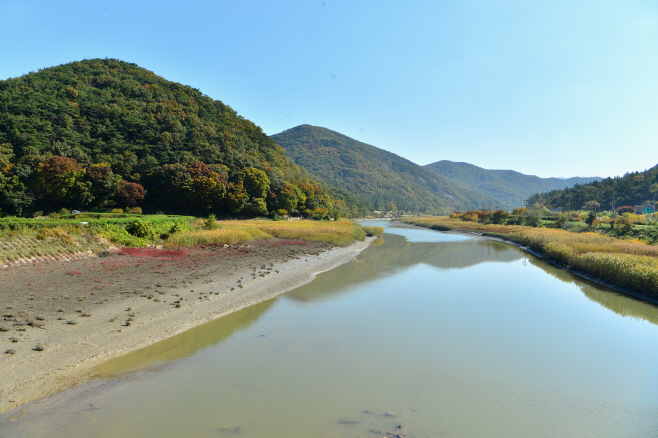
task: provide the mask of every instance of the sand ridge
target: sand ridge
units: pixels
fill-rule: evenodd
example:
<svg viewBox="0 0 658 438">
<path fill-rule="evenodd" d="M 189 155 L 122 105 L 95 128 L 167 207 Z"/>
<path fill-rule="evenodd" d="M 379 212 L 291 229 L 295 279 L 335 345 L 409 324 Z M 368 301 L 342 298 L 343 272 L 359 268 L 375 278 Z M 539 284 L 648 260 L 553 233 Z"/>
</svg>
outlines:
<svg viewBox="0 0 658 438">
<path fill-rule="evenodd" d="M 92 368 L 100 363 L 176 335 L 191 328 L 271 298 L 309 282 L 318 274 L 354 259 L 375 238 L 367 238 L 348 247 L 340 248 L 320 243 L 276 239 L 232 246 L 224 245 L 187 249 L 177 252 L 141 252 L 65 262 L 50 262 L 0 270 L 0 331 L 0 362 L 0 414 L 28 402 L 58 392 L 88 379 Z M 15 349 L 13 354 L 4 352 Z"/>
</svg>

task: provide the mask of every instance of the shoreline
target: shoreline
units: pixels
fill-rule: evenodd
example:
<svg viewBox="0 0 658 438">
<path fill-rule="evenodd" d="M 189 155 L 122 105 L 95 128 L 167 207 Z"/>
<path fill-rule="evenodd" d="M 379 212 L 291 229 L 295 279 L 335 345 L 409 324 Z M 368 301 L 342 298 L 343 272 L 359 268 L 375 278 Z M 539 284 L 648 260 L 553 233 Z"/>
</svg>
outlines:
<svg viewBox="0 0 658 438">
<path fill-rule="evenodd" d="M 497 241 L 513 245 L 524 251 L 557 267 L 581 278 L 596 284 L 613 290 L 629 297 L 649 303 L 658 306 L 658 299 L 643 295 L 604 281 L 581 272 L 573 270 L 551 260 L 546 258 L 541 254 L 534 251 L 528 247 L 508 239 L 500 238 L 502 237 L 491 236 L 481 233 L 457 230 L 442 231 L 433 229 L 429 227 L 424 227 L 417 225 L 403 222 L 399 220 L 394 220 L 391 222 L 399 226 L 449 233 L 471 236 L 477 236 L 485 239 Z"/>
<path fill-rule="evenodd" d="M 312 244 L 292 250 L 281 246 L 290 242 L 267 241 L 262 252 L 248 246 L 215 249 L 207 264 L 191 268 L 173 267 L 169 274 L 164 274 L 167 261 L 156 260 L 154 272 L 175 277 L 176 284 L 162 285 L 154 275 L 145 275 L 145 264 L 135 268 L 144 279 L 139 281 L 146 287 L 131 292 L 124 290 L 136 286 L 108 282 L 106 299 L 92 303 L 82 296 L 69 307 L 81 306 L 85 309 L 93 309 L 93 314 L 80 309 L 74 324 L 48 316 L 45 328 L 40 326 L 38 317 L 30 322 L 24 332 L 0 332 L 6 340 L 12 334 L 22 337 L 15 346 L 23 348 L 16 354 L 3 354 L 0 360 L 0 414 L 11 412 L 27 403 L 50 396 L 77 385 L 90 378 L 92 368 L 109 360 L 140 349 L 221 317 L 272 298 L 310 282 L 319 274 L 351 261 L 376 238 L 368 237 L 363 241 L 354 243 L 347 247 L 336 247 L 324 244 Z M 91 290 L 90 283 L 84 283 L 78 271 L 68 270 L 70 281 L 81 290 Z M 79 260 L 75 266 L 73 262 L 52 262 L 60 272 L 90 261 Z M 52 294 L 47 286 L 54 282 L 54 275 L 50 282 L 46 278 L 40 294 Z M 44 345 L 42 352 L 31 348 L 35 343 Z M 95 299 L 105 296 L 99 289 L 98 294 L 91 292 Z M 107 267 L 113 257 L 109 257 L 102 264 Z M 127 257 L 117 257 L 117 266 Z M 39 295 L 31 291 L 29 300 Z M 109 278 L 115 276 L 120 274 L 110 273 Z"/>
</svg>

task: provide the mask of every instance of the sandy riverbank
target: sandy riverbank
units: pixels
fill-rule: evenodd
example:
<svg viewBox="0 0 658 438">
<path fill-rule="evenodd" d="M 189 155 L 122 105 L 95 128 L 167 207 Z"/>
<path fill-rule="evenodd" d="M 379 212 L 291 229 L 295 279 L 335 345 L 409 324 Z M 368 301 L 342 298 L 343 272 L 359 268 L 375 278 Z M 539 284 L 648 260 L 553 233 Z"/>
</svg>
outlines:
<svg viewBox="0 0 658 438">
<path fill-rule="evenodd" d="M 89 378 L 91 369 L 100 363 L 173 336 L 191 328 L 273 297 L 309 282 L 318 274 L 350 261 L 375 238 L 369 238 L 341 249 L 324 243 L 275 240 L 254 242 L 246 246 L 211 246 L 171 252 L 150 250 L 65 262 L 49 262 L 0 270 L 0 351 L 0 403 L 0 414 L 28 402 L 63 390 Z"/>
</svg>

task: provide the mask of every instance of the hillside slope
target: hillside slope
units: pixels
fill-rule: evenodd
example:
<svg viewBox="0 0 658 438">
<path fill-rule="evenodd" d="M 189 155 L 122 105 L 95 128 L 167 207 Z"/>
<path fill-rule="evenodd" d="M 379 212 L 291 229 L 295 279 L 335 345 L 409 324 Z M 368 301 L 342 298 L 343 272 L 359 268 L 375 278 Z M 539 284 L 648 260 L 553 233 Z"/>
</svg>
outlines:
<svg viewBox="0 0 658 438">
<path fill-rule="evenodd" d="M 407 211 L 443 213 L 449 212 L 455 207 L 464 208 L 474 206 L 481 206 L 496 202 L 493 198 L 462 186 L 454 182 L 397 155 L 355 140 L 329 129 L 307 125 L 302 125 L 272 136 L 277 143 L 282 146 L 288 156 L 297 164 L 308 171 L 314 176 L 350 192 L 369 203 L 373 209 L 385 209 L 391 201 L 400 209 Z"/>
<path fill-rule="evenodd" d="M 590 182 L 600 178 L 594 177 L 577 177 L 565 179 L 557 178 L 542 178 L 532 175 L 527 175 L 511 170 L 489 170 L 467 163 L 444 160 L 423 166 L 433 171 L 439 175 L 452 179 L 469 188 L 483 193 L 501 200 L 501 207 L 509 208 L 523 206 L 526 199 L 534 194 Z"/>
<path fill-rule="evenodd" d="M 341 200 L 331 196 L 286 156 L 283 150 L 256 125 L 240 116 L 228 106 L 203 94 L 197 89 L 167 80 L 134 64 L 112 59 L 93 59 L 61 65 L 0 82 L 0 214 L 28 214 L 36 210 L 53 211 L 63 207 L 81 209 L 143 206 L 154 211 L 209 213 L 240 215 L 263 215 L 279 210 L 307 212 L 340 209 L 349 210 L 349 199 Z"/>
<path fill-rule="evenodd" d="M 531 196 L 528 202 L 535 203 L 539 202 L 547 206 L 580 209 L 588 202 L 595 201 L 600 204 L 600 210 L 610 210 L 614 194 L 616 207 L 646 204 L 651 204 L 658 199 L 658 165 L 645 171 L 628 173 L 621 177 L 603 179 L 565 189 L 549 191 Z"/>
</svg>

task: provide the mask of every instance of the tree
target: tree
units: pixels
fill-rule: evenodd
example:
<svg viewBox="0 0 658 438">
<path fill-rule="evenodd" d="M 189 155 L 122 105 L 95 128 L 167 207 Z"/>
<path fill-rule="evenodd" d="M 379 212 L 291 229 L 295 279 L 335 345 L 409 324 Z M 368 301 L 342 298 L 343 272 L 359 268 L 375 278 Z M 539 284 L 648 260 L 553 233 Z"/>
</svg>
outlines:
<svg viewBox="0 0 658 438">
<path fill-rule="evenodd" d="M 113 173 L 109 163 L 99 163 L 97 164 L 93 164 L 86 169 L 86 179 L 91 182 L 91 186 L 90 191 L 94 198 L 94 204 L 100 206 L 106 206 L 120 189 L 121 180 L 121 176 Z"/>
<path fill-rule="evenodd" d="M 254 168 L 247 168 L 242 171 L 242 180 L 245 189 L 251 198 L 260 198 L 264 199 L 269 188 L 270 183 L 269 179 L 264 171 Z"/>
<path fill-rule="evenodd" d="M 526 219 L 526 223 L 531 226 L 536 227 L 539 225 L 542 218 L 547 212 L 546 208 L 540 204 L 535 204 L 529 212 Z"/>
<path fill-rule="evenodd" d="M 594 211 L 590 211 L 588 214 L 588 215 L 585 220 L 585 223 L 591 227 L 594 223 L 596 220 L 596 214 Z"/>
<path fill-rule="evenodd" d="M 38 166 L 38 172 L 40 181 L 37 185 L 43 189 L 38 191 L 41 198 L 52 205 L 59 205 L 84 206 L 88 205 L 94 198 L 91 192 L 92 183 L 85 180 L 86 170 L 80 166 L 74 158 L 55 156 L 46 160 Z"/>
<path fill-rule="evenodd" d="M 239 182 L 230 184 L 229 189 L 227 195 L 227 202 L 230 209 L 233 213 L 240 213 L 244 208 L 249 198 L 248 192 L 244 189 L 243 182 L 239 180 Z"/>
<path fill-rule="evenodd" d="M 140 203 L 144 199 L 145 195 L 145 191 L 143 186 L 137 183 L 130 182 L 123 180 L 120 183 L 120 187 L 118 192 L 116 196 L 120 204 L 127 207 L 133 207 Z"/>
<path fill-rule="evenodd" d="M 596 211 L 600 206 L 601 204 L 594 200 L 592 200 L 585 203 L 585 205 L 583 207 L 584 210 L 592 211 L 596 212 Z"/>
</svg>

